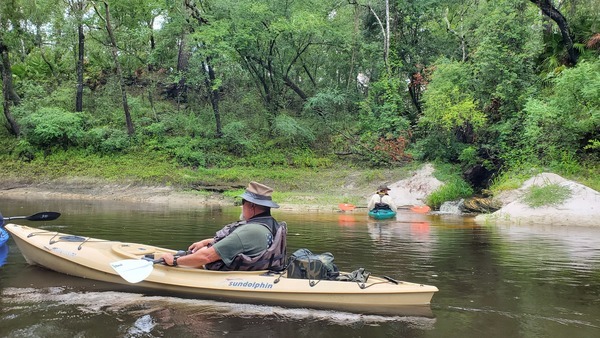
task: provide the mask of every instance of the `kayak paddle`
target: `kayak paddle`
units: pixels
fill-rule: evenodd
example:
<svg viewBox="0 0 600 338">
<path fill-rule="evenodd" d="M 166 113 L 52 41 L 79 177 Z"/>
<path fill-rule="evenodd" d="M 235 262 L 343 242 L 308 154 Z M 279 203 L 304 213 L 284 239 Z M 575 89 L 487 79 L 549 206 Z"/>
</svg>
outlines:
<svg viewBox="0 0 600 338">
<path fill-rule="evenodd" d="M 410 207 L 410 210 L 414 212 L 421 213 L 427 213 L 432 209 L 428 206 L 426 205 L 423 205 L 419 206 L 414 206 Z"/>
<path fill-rule="evenodd" d="M 22 216 L 2 217 L 3 222 L 4 221 L 16 219 L 24 219 L 32 221 L 47 221 L 54 220 L 60 217 L 61 214 L 57 212 L 41 212 L 33 215 L 27 216 Z"/>
<path fill-rule="evenodd" d="M 110 262 L 110 266 L 125 280 L 130 283 L 137 283 L 142 281 L 148 277 L 152 273 L 154 264 L 164 262 L 163 259 L 154 260 L 132 259 L 128 259 L 119 261 L 111 263 Z"/>
<path fill-rule="evenodd" d="M 164 263 L 164 259 L 160 258 L 155 260 L 149 259 L 130 259 L 122 260 L 110 263 L 110 266 L 125 280 L 130 283 L 137 283 L 146 279 L 152 272 L 155 264 Z M 177 251 L 174 256 L 179 257 L 189 254 L 191 252 L 181 251 Z"/>
<path fill-rule="evenodd" d="M 365 206 L 356 206 L 351 204 L 345 203 L 341 203 L 337 206 L 343 211 L 351 211 L 355 209 L 356 208 L 368 208 Z"/>
</svg>

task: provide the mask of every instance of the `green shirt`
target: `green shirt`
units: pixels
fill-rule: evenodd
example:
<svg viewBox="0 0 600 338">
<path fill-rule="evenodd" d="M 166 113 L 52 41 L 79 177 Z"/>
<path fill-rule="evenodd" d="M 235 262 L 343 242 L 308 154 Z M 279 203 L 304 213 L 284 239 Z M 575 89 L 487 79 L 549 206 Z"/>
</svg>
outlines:
<svg viewBox="0 0 600 338">
<path fill-rule="evenodd" d="M 268 228 L 260 224 L 250 223 L 241 226 L 226 237 L 214 244 L 214 248 L 226 265 L 229 266 L 237 255 L 242 253 L 251 257 L 256 256 L 268 248 L 269 240 L 273 237 Z"/>
</svg>

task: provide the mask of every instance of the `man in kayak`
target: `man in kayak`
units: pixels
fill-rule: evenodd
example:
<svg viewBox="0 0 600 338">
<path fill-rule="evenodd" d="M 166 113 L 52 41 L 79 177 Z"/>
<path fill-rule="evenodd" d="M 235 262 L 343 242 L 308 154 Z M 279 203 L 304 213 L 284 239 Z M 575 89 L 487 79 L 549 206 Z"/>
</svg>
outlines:
<svg viewBox="0 0 600 338">
<path fill-rule="evenodd" d="M 273 189 L 265 185 L 255 182 L 250 182 L 244 193 L 239 197 L 242 197 L 242 220 L 227 225 L 217 232 L 214 238 L 205 239 L 194 243 L 188 249 L 189 254 L 177 257 L 170 254 L 163 255 L 166 264 L 174 266 L 180 265 L 190 267 L 205 268 L 211 270 L 262 270 L 266 269 L 279 270 L 284 269 L 286 257 L 286 240 L 287 230 L 285 222 L 278 223 L 271 215 L 270 208 L 279 208 L 279 205 L 272 200 Z"/>
<path fill-rule="evenodd" d="M 397 210 L 397 206 L 389 195 L 390 188 L 385 185 L 380 185 L 376 193 L 372 195 L 368 203 L 368 210 L 371 211 L 377 209 L 389 209 L 395 212 Z"/>
</svg>

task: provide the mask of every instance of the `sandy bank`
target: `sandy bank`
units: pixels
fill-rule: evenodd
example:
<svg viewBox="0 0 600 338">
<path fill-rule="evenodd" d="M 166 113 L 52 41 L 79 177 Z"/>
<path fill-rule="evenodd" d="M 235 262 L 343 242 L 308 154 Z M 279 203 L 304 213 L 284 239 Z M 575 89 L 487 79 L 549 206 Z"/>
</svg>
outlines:
<svg viewBox="0 0 600 338">
<path fill-rule="evenodd" d="M 600 193 L 590 188 L 575 182 L 565 179 L 558 175 L 550 173 L 542 173 L 528 180 L 518 189 L 506 193 L 498 197 L 505 204 L 501 209 L 491 214 L 483 214 L 476 217 L 475 221 L 482 224 L 533 224 L 575 226 L 600 226 Z M 559 205 L 548 206 L 533 208 L 524 203 L 524 196 L 528 188 L 532 186 L 543 186 L 550 184 L 556 184 L 567 187 L 571 192 L 571 196 Z"/>
</svg>

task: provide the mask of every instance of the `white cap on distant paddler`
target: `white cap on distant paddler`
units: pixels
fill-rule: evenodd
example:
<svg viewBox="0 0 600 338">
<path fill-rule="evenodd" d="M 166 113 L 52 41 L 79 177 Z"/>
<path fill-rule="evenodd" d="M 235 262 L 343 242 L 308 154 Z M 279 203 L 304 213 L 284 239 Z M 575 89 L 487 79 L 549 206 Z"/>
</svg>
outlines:
<svg viewBox="0 0 600 338">
<path fill-rule="evenodd" d="M 272 197 L 273 189 L 263 184 L 257 182 L 251 181 L 245 191 L 240 197 L 247 201 L 255 204 L 264 206 L 272 208 L 279 208 L 278 204 L 272 201 Z"/>
</svg>

